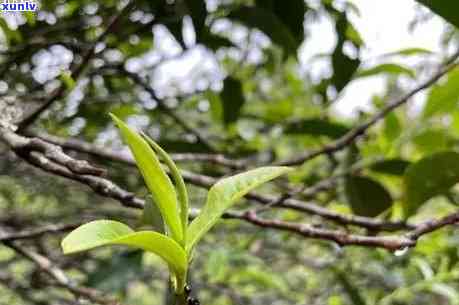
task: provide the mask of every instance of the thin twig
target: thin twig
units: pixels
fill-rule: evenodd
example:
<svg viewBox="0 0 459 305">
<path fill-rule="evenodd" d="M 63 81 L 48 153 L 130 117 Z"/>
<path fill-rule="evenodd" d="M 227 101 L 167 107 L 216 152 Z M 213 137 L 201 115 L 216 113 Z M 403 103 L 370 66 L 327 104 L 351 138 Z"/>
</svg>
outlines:
<svg viewBox="0 0 459 305">
<path fill-rule="evenodd" d="M 25 239 L 36 238 L 40 237 L 46 234 L 53 234 L 68 231 L 76 228 L 83 223 L 73 223 L 71 224 L 57 224 L 47 225 L 39 228 L 27 229 L 22 230 L 18 232 L 10 232 L 6 233 L 5 230 L 0 227 L 0 242 L 19 240 Z"/>
<path fill-rule="evenodd" d="M 70 75 L 73 79 L 77 79 L 81 74 L 84 69 L 88 64 L 91 58 L 95 55 L 95 51 L 98 43 L 103 41 L 109 34 L 113 32 L 117 25 L 120 19 L 128 13 L 134 6 L 135 1 L 131 1 L 115 16 L 111 20 L 107 26 L 106 30 L 93 42 L 91 47 L 86 51 L 82 58 L 81 63 L 72 67 Z M 20 130 L 24 130 L 30 125 L 45 111 L 57 100 L 61 98 L 65 94 L 66 88 L 63 84 L 53 92 L 52 92 L 47 100 L 39 107 L 33 112 L 23 119 L 18 126 Z"/>
<path fill-rule="evenodd" d="M 18 245 L 17 243 L 5 240 L 4 245 L 10 248 L 20 255 L 34 263 L 38 268 L 47 274 L 56 281 L 58 286 L 62 287 L 68 290 L 77 297 L 82 297 L 97 303 L 107 305 L 121 305 L 118 301 L 112 299 L 105 296 L 100 292 L 92 288 L 77 285 L 67 277 L 64 271 L 52 263 L 47 257 Z"/>
<path fill-rule="evenodd" d="M 313 159 L 321 155 L 335 152 L 344 149 L 358 138 L 366 133 L 368 129 L 384 118 L 392 111 L 398 107 L 406 103 L 407 101 L 418 93 L 428 88 L 437 82 L 442 77 L 458 65 L 455 61 L 459 58 L 459 50 L 439 68 L 438 72 L 404 95 L 389 103 L 367 121 L 352 129 L 340 138 L 335 141 L 328 144 L 321 148 L 301 153 L 295 157 L 277 162 L 277 164 L 290 166 L 303 164 L 305 162 Z"/>
<path fill-rule="evenodd" d="M 132 159 L 128 156 L 124 156 L 119 152 L 110 151 L 97 145 L 73 138 L 67 139 L 43 133 L 27 132 L 27 135 L 32 137 L 39 138 L 47 142 L 55 144 L 65 149 L 86 153 L 93 155 L 97 155 L 105 159 L 114 160 L 121 158 L 128 160 Z M 176 162 L 208 162 L 212 164 L 220 165 L 232 169 L 243 169 L 243 161 L 230 159 L 221 154 L 191 153 L 172 153 L 171 158 Z"/>
</svg>

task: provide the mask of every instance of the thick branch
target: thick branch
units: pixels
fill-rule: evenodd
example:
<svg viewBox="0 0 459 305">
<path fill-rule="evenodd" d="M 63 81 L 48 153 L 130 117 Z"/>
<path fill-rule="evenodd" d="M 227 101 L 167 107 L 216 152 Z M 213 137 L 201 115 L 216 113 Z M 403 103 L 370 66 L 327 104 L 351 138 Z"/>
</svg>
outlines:
<svg viewBox="0 0 459 305">
<path fill-rule="evenodd" d="M 307 237 L 333 241 L 341 245 L 355 245 L 377 247 L 393 250 L 414 246 L 419 237 L 442 227 L 456 223 L 459 218 L 459 212 L 441 219 L 428 221 L 415 226 L 402 223 L 387 222 L 377 219 L 340 214 L 328 210 L 313 204 L 308 204 L 291 198 L 279 203 L 280 207 L 289 208 L 321 216 L 327 219 L 346 225 L 351 224 L 375 230 L 387 230 L 412 229 L 405 236 L 376 236 L 356 235 L 344 231 L 319 228 L 304 224 L 283 222 L 279 220 L 269 220 L 258 218 L 255 212 L 242 213 L 228 212 L 224 217 L 241 219 L 262 227 L 288 231 Z M 0 129 L 0 137 L 28 162 L 46 171 L 84 183 L 91 187 L 98 193 L 104 196 L 119 200 L 123 205 L 138 208 L 143 207 L 144 201 L 119 187 L 107 179 L 90 175 L 85 175 L 75 172 L 65 164 L 66 158 L 56 158 L 48 159 L 41 151 L 37 151 L 36 142 L 18 135 L 11 131 L 4 129 Z M 182 171 L 184 178 L 196 184 L 207 188 L 214 184 L 216 180 L 215 178 Z M 274 196 L 249 193 L 246 197 L 264 204 L 269 204 L 278 198 Z M 121 161 L 130 164 L 134 164 L 132 157 L 126 157 Z M 64 164 L 55 163 L 64 160 Z M 24 148 L 31 149 L 28 151 Z"/>
</svg>

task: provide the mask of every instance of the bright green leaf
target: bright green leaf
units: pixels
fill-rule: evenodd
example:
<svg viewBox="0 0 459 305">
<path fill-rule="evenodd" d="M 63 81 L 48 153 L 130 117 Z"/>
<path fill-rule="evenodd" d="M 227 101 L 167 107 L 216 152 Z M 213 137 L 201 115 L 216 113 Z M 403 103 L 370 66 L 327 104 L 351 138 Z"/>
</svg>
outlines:
<svg viewBox="0 0 459 305">
<path fill-rule="evenodd" d="M 28 11 L 24 12 L 21 14 L 26 18 L 28 25 L 32 26 L 31 27 L 35 26 L 36 22 L 36 15 L 38 15 L 34 12 Z"/>
<path fill-rule="evenodd" d="M 211 229 L 220 218 L 225 211 L 250 191 L 260 185 L 292 170 L 291 168 L 285 167 L 264 167 L 252 170 L 223 179 L 216 183 L 209 191 L 206 203 L 201 212 L 193 221 L 190 225 L 188 230 L 187 251 L 190 251 L 193 247 L 203 236 L 207 232 Z"/>
<path fill-rule="evenodd" d="M 63 71 L 60 75 L 60 79 L 65 85 L 68 90 L 72 90 L 76 85 L 76 83 L 71 74 L 69 71 Z"/>
<path fill-rule="evenodd" d="M 424 202 L 435 196 L 443 194 L 449 190 L 453 186 L 459 182 L 459 153 L 451 151 L 446 152 L 441 152 L 433 154 L 422 159 L 408 167 L 404 175 L 405 191 L 404 209 L 406 217 L 413 215 Z"/>
<path fill-rule="evenodd" d="M 183 239 L 183 233 L 182 224 L 179 215 L 179 207 L 175 190 L 173 185 L 166 173 L 162 168 L 160 163 L 153 150 L 150 146 L 139 134 L 132 130 L 123 122 L 113 115 L 111 115 L 118 126 L 125 141 L 129 146 L 134 156 L 137 165 L 151 193 L 153 199 L 157 205 L 166 224 L 170 231 L 173 238 L 180 243 Z"/>
<path fill-rule="evenodd" d="M 184 235 L 185 235 L 188 222 L 188 205 L 189 207 L 187 189 L 179 170 L 172 159 L 170 157 L 160 146 L 149 137 L 147 135 L 143 134 L 144 137 L 151 146 L 167 165 L 169 169 L 177 189 L 178 194 L 178 198 L 180 205 L 180 211 L 181 219 L 183 230 Z"/>
<path fill-rule="evenodd" d="M 67 235 L 64 239 L 61 244 L 64 254 L 70 254 L 90 250 L 101 246 L 112 245 L 123 245 L 141 249 L 155 254 L 162 258 L 178 276 L 186 275 L 187 265 L 187 259 L 186 254 L 179 244 L 172 239 L 162 234 L 151 231 L 145 231 L 135 232 L 125 224 L 119 222 L 107 220 L 98 220 L 86 224 L 79 227 Z"/>
<path fill-rule="evenodd" d="M 391 207 L 392 203 L 392 199 L 390 193 L 378 182 L 367 177 L 359 176 L 348 176 L 345 180 L 345 192 L 346 198 L 353 211 L 356 215 L 370 217 L 375 217 Z"/>
<path fill-rule="evenodd" d="M 444 128 L 440 128 L 430 127 L 431 128 L 420 129 L 417 134 L 412 137 L 413 142 L 419 150 L 425 153 L 431 153 L 443 151 L 447 149 L 453 140 L 449 135 L 448 130 Z"/>
<path fill-rule="evenodd" d="M 400 120 L 395 112 L 390 112 L 385 118 L 382 133 L 385 137 L 386 140 L 391 146 L 395 140 L 400 136 L 403 130 L 401 123 L 401 120 Z"/>
<path fill-rule="evenodd" d="M 432 54 L 432 51 L 428 50 L 429 49 L 419 48 L 414 47 L 412 48 L 406 48 L 398 50 L 393 52 L 387 53 L 382 55 L 382 57 L 398 56 L 402 56 L 421 55 L 425 55 Z"/>
<path fill-rule="evenodd" d="M 455 109 L 459 109 L 459 68 L 457 68 L 448 73 L 446 82 L 437 84 L 432 87 L 423 111 L 423 117 L 430 117 L 437 114 L 444 114 L 452 112 Z"/>
</svg>

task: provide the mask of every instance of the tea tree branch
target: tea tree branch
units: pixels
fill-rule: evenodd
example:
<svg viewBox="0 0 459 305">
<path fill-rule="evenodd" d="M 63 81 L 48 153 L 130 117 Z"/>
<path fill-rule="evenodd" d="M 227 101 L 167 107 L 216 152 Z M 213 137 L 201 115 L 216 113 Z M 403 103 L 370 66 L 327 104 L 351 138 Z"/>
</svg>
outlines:
<svg viewBox="0 0 459 305">
<path fill-rule="evenodd" d="M 408 102 L 412 97 L 435 84 L 438 80 L 459 65 L 456 61 L 459 57 L 459 50 L 439 68 L 438 71 L 427 80 L 423 82 L 407 93 L 401 96 L 385 106 L 370 118 L 369 120 L 354 128 L 340 138 L 333 142 L 328 144 L 321 148 L 298 154 L 298 156 L 277 162 L 278 165 L 284 165 L 289 166 L 302 164 L 307 161 L 311 160 L 321 155 L 332 153 L 346 148 L 358 138 L 365 134 L 369 128 L 373 126 L 385 117 L 395 109 Z"/>
</svg>

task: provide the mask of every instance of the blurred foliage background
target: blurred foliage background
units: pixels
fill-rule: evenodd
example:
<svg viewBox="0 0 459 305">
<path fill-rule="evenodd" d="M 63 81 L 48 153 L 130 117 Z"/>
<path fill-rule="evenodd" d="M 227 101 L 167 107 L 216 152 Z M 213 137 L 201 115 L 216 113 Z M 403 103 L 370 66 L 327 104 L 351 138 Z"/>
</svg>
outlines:
<svg viewBox="0 0 459 305">
<path fill-rule="evenodd" d="M 121 11 L 127 1 L 42 1 L 37 13 L 0 13 L 0 92 L 3 98 L 15 101 L 27 116 L 49 100 L 58 90 L 62 91 L 31 125 L 17 132 L 62 145 L 68 154 L 106 169 L 105 177 L 142 198 L 148 193 L 136 169 L 103 154 L 73 148 L 71 140 L 102 150 L 109 149 L 121 158 L 128 153 L 107 114 L 111 112 L 151 136 L 175 158 L 182 169 L 217 179 L 242 169 L 289 160 L 339 139 L 429 76 L 454 52 L 458 45 L 459 7 L 450 0 L 435 7 L 432 1 L 419 1 L 413 27 L 439 15 L 443 18 L 442 52 L 432 52 L 421 45 L 387 54 L 367 63 L 360 57 L 367 45 L 351 20 L 362 17 L 353 1 L 273 0 L 137 0 L 129 10 Z M 238 219 L 226 219 L 207 237 L 194 256 L 190 281 L 202 304 L 325 304 L 329 305 L 398 304 L 459 304 L 459 261 L 457 229 L 453 226 L 422 237 L 415 248 L 394 252 L 383 249 L 341 246 L 326 240 L 305 238 L 291 232 L 255 226 Z M 393 221 L 404 219 L 414 223 L 456 212 L 459 194 L 454 186 L 459 180 L 459 68 L 454 68 L 422 94 L 423 103 L 404 103 L 343 148 L 297 164 L 296 172 L 260 190 L 263 194 L 282 194 L 304 188 L 290 196 L 337 213 Z M 6 145 L 0 143 L 0 235 L 31 230 L 52 224 L 69 224 L 104 218 L 119 220 L 138 227 L 140 211 L 119 204 L 81 184 L 31 166 Z M 59 245 L 64 230 L 18 241 L 20 245 L 50 259 L 76 283 L 108 293 L 126 304 L 164 304 L 167 275 L 156 257 L 123 248 L 101 250 L 64 258 Z M 78 298 L 10 247 L 0 247 L 0 304 L 93 304 L 83 298 Z M 341 115 L 334 107 L 350 83 L 369 76 L 384 79 L 384 91 L 359 102 L 367 106 L 351 115 Z M 297 56 L 308 42 L 311 27 L 324 17 L 331 22 L 337 43 L 331 53 L 314 55 L 311 63 L 301 68 Z M 380 234 L 367 229 L 330 222 L 318 216 L 273 206 L 260 212 L 264 217 L 369 235 Z M 190 183 L 192 208 L 199 208 L 205 198 L 205 189 Z M 242 212 L 259 205 L 251 199 L 236 206 Z M 114 16 L 119 16 L 112 29 L 105 31 Z M 387 1 L 387 5 L 397 10 L 397 1 Z M 312 62 L 323 63 L 321 72 Z"/>
</svg>

